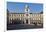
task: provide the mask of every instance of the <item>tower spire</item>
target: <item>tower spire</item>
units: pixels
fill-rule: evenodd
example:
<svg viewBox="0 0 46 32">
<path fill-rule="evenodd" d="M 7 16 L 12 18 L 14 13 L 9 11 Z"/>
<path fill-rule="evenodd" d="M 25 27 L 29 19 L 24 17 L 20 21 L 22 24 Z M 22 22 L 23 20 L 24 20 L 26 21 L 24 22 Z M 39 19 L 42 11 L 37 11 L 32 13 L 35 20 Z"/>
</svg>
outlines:
<svg viewBox="0 0 46 32">
<path fill-rule="evenodd" d="M 26 13 L 29 12 L 29 6 L 27 5 L 25 5 L 25 11 Z"/>
</svg>

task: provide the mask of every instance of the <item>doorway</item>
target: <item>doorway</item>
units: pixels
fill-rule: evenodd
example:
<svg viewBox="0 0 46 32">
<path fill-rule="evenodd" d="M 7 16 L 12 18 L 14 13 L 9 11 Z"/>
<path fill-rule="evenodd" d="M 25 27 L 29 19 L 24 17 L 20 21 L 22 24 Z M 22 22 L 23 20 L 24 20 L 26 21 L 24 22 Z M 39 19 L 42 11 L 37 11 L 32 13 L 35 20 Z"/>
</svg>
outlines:
<svg viewBox="0 0 46 32">
<path fill-rule="evenodd" d="M 26 21 L 26 24 L 28 24 L 28 18 Z"/>
</svg>

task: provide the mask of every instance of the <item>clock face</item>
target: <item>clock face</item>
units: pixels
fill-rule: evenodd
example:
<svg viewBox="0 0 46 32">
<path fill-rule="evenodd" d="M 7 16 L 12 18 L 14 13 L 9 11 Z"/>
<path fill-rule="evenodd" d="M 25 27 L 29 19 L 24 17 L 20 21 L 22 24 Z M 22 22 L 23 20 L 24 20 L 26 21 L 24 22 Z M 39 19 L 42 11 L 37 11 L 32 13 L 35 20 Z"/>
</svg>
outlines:
<svg viewBox="0 0 46 32">
<path fill-rule="evenodd" d="M 25 12 L 29 12 L 29 9 L 25 9 Z"/>
</svg>

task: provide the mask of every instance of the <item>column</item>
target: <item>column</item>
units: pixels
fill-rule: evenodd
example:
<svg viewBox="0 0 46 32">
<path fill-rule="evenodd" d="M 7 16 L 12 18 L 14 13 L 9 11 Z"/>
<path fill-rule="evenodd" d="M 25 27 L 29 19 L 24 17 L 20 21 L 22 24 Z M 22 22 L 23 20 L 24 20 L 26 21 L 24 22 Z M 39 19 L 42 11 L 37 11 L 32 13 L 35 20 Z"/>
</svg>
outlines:
<svg viewBox="0 0 46 32">
<path fill-rule="evenodd" d="M 28 24 L 30 24 L 30 19 L 28 19 Z"/>
<path fill-rule="evenodd" d="M 24 19 L 24 24 L 26 24 L 26 19 Z"/>
</svg>

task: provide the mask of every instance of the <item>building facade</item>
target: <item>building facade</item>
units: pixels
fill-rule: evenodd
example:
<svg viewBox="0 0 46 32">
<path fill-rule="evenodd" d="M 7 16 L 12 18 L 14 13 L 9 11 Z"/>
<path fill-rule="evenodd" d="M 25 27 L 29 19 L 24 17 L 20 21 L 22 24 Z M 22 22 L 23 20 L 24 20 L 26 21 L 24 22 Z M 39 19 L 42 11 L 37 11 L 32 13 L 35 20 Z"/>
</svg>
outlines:
<svg viewBox="0 0 46 32">
<path fill-rule="evenodd" d="M 9 22 L 12 22 L 12 20 L 19 20 L 24 21 L 25 17 L 24 15 L 26 14 L 22 13 L 18 13 L 20 14 L 16 13 L 10 13 L 9 16 Z M 30 16 L 30 24 L 34 22 L 41 23 L 43 23 L 43 14 L 30 14 L 29 18 Z M 26 24 L 25 21 L 24 23 Z"/>
<path fill-rule="evenodd" d="M 43 13 L 32 13 L 32 14 L 28 12 L 30 11 L 29 6 L 26 5 L 25 8 L 25 13 L 9 13 L 9 23 L 10 23 L 14 22 L 12 20 L 19 20 L 23 23 L 20 24 L 31 24 L 35 23 L 40 24 L 38 23 L 43 23 Z M 18 21 L 18 22 L 19 22 L 20 21 Z"/>
</svg>

